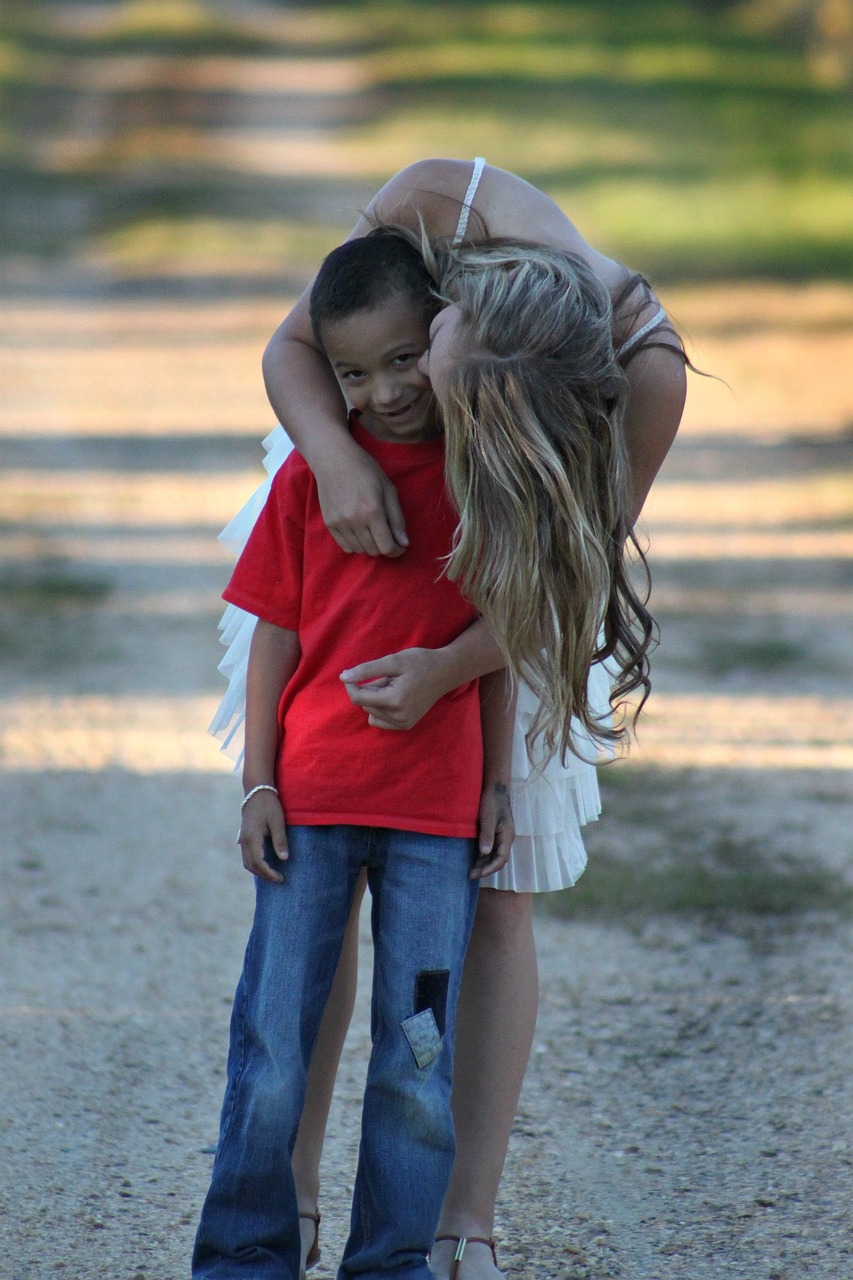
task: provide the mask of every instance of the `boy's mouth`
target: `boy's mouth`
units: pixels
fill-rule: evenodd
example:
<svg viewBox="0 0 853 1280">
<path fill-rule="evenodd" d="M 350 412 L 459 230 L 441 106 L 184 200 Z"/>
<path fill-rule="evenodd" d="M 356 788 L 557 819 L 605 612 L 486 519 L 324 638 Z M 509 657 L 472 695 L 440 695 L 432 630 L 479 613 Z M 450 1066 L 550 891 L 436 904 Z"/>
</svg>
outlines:
<svg viewBox="0 0 853 1280">
<path fill-rule="evenodd" d="M 376 417 L 383 418 L 392 421 L 399 420 L 407 416 L 410 412 L 418 407 L 421 401 L 421 397 L 417 395 L 414 399 L 401 408 L 394 410 L 374 411 Z"/>
</svg>

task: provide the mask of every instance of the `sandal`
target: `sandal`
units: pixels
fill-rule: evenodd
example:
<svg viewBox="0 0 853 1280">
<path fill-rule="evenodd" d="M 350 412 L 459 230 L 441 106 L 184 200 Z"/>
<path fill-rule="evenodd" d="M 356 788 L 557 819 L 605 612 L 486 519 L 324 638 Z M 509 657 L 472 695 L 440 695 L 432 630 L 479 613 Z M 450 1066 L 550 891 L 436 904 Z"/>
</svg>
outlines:
<svg viewBox="0 0 853 1280">
<path fill-rule="evenodd" d="M 321 1251 L 319 1245 L 319 1227 L 321 1220 L 321 1216 L 319 1212 L 300 1212 L 298 1216 L 300 1220 L 311 1220 L 314 1224 L 314 1238 L 305 1260 L 305 1272 L 309 1271 L 316 1266 L 320 1259 L 321 1255 Z"/>
<path fill-rule="evenodd" d="M 450 1272 L 449 1280 L 458 1280 L 458 1272 L 467 1244 L 484 1244 L 490 1248 L 495 1267 L 498 1268 L 498 1264 L 494 1239 L 481 1237 L 471 1237 L 451 1235 L 442 1235 L 435 1238 L 435 1243 L 448 1240 L 458 1242 L 454 1257 L 453 1265 Z"/>
</svg>

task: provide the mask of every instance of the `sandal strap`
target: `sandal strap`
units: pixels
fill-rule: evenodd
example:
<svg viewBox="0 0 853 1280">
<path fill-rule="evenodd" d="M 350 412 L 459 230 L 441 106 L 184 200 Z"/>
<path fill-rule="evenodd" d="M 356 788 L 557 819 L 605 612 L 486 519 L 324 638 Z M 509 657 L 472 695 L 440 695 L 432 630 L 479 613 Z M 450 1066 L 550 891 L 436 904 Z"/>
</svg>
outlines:
<svg viewBox="0 0 853 1280">
<path fill-rule="evenodd" d="M 495 1267 L 498 1266 L 495 1243 L 493 1238 L 451 1235 L 443 1235 L 435 1237 L 435 1242 L 446 1241 L 457 1241 L 457 1247 L 454 1257 L 454 1261 L 449 1280 L 457 1280 L 458 1270 L 466 1247 L 469 1243 L 484 1244 L 490 1248 Z"/>
<path fill-rule="evenodd" d="M 321 1220 L 321 1214 L 317 1211 L 306 1211 L 297 1213 L 300 1220 L 311 1220 L 314 1224 L 314 1239 L 306 1259 L 305 1266 L 306 1271 L 312 1269 L 318 1262 L 321 1256 L 319 1244 L 319 1228 Z"/>
</svg>

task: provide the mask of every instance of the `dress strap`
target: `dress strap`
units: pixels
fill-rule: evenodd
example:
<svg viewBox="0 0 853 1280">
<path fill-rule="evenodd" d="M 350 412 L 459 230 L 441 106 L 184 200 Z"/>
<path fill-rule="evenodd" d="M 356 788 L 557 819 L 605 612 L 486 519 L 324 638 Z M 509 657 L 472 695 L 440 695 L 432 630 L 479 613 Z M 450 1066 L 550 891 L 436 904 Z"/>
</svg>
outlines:
<svg viewBox="0 0 853 1280">
<path fill-rule="evenodd" d="M 487 161 L 481 157 L 477 157 L 474 162 L 472 176 L 465 195 L 456 230 L 452 242 L 454 246 L 458 245 L 464 238 L 471 210 L 471 205 L 477 189 L 481 176 Z"/>
<path fill-rule="evenodd" d="M 645 335 L 660 326 L 667 318 L 665 309 L 661 306 L 653 317 L 623 343 L 616 351 L 616 358 L 620 359 L 636 346 Z"/>
</svg>

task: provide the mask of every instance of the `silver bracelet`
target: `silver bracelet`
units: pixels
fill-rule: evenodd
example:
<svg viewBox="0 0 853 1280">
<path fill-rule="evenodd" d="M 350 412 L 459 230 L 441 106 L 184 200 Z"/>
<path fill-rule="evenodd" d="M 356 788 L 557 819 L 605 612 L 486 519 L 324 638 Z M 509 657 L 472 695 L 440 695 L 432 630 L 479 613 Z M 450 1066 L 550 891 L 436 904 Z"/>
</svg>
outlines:
<svg viewBox="0 0 853 1280">
<path fill-rule="evenodd" d="M 248 801 L 256 794 L 263 791 L 269 791 L 274 792 L 277 796 L 278 792 L 277 787 L 271 784 L 259 784 L 251 789 L 243 798 L 240 808 L 242 814 Z"/>
</svg>

